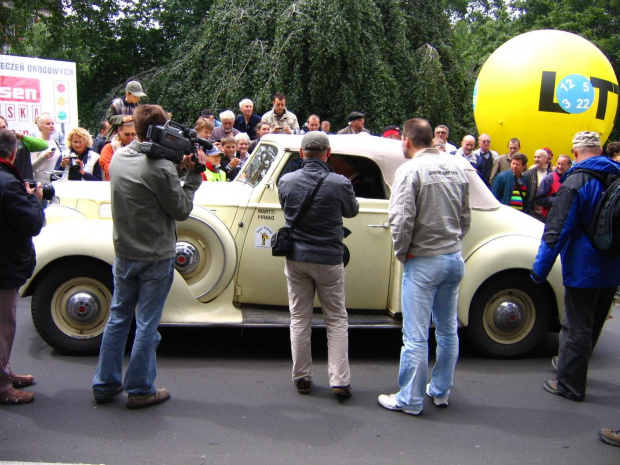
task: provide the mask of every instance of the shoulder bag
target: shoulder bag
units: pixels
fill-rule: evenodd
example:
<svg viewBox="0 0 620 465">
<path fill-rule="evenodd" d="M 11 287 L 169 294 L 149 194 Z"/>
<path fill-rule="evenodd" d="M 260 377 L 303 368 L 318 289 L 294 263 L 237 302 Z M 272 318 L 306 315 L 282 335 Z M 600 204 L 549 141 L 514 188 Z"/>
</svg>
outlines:
<svg viewBox="0 0 620 465">
<path fill-rule="evenodd" d="M 299 210 L 297 215 L 293 220 L 290 227 L 281 227 L 271 238 L 272 256 L 286 256 L 292 251 L 293 241 L 293 237 L 292 232 L 297 222 L 304 214 L 316 195 L 327 174 L 324 174 L 318 182 L 314 189 L 309 196 L 307 196 Z"/>
</svg>

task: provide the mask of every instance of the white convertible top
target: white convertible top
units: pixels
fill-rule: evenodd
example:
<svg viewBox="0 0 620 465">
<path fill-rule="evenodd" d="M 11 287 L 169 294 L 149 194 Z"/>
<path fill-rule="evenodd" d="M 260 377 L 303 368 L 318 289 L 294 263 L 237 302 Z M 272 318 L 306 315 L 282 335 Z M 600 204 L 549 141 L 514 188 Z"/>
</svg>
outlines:
<svg viewBox="0 0 620 465">
<path fill-rule="evenodd" d="M 370 159 L 376 163 L 382 171 L 385 182 L 391 187 L 397 168 L 408 160 L 403 155 L 401 141 L 392 139 L 383 138 L 366 134 L 356 135 L 328 135 L 333 154 L 351 155 Z M 491 193 L 470 163 L 462 157 L 457 157 L 466 171 L 470 184 L 470 206 L 479 210 L 494 210 L 499 208 L 500 203 Z M 265 142 L 270 141 L 289 151 L 299 151 L 303 135 L 266 134 L 261 140 Z"/>
</svg>

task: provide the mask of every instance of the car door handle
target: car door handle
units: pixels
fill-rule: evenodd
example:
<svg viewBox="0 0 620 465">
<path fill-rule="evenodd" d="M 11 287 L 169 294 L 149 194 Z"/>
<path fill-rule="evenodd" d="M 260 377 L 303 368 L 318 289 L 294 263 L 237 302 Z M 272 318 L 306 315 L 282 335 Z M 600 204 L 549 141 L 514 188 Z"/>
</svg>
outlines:
<svg viewBox="0 0 620 465">
<path fill-rule="evenodd" d="M 389 223 L 385 222 L 387 223 L 379 224 L 375 224 L 367 225 L 367 227 L 372 228 L 382 228 L 387 229 L 390 227 Z"/>
</svg>

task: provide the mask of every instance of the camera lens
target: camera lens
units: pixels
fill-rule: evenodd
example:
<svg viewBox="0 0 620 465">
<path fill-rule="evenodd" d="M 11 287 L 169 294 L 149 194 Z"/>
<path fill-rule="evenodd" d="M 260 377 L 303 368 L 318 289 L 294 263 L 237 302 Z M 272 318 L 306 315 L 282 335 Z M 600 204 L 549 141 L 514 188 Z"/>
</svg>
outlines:
<svg viewBox="0 0 620 465">
<path fill-rule="evenodd" d="M 42 184 L 42 187 L 43 199 L 50 201 L 52 200 L 55 194 L 55 189 L 53 185 L 51 184 Z"/>
</svg>

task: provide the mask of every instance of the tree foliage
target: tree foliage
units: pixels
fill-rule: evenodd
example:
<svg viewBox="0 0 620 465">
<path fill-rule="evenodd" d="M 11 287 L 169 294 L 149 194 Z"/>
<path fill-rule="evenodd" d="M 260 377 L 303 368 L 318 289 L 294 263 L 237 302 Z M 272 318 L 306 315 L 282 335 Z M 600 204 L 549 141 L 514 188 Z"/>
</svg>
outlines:
<svg viewBox="0 0 620 465">
<path fill-rule="evenodd" d="M 452 128 L 452 140 L 475 131 L 471 99 L 477 73 L 491 53 L 507 40 L 527 31 L 548 28 L 572 31 L 592 41 L 607 55 L 616 71 L 620 69 L 619 0 L 366 0 L 358 3 L 341 0 L 238 0 L 234 1 L 214 0 L 24 0 L 0 3 L 0 27 L 12 54 L 76 61 L 78 73 L 78 98 L 82 125 L 95 129 L 112 99 L 122 94 L 125 83 L 132 78 L 140 79 L 149 94 L 145 101 L 160 103 L 180 121 L 192 124 L 202 108 L 237 110 L 237 102 L 245 97 L 253 98 L 258 114 L 270 109 L 273 92 L 285 92 L 290 109 L 303 121 L 311 112 L 331 121 L 333 129 L 344 127 L 349 111 L 360 110 L 367 113 L 367 126 L 377 133 L 387 124 L 399 124 L 413 116 L 425 116 L 434 124 L 444 123 Z"/>
<path fill-rule="evenodd" d="M 202 108 L 237 110 L 238 101 L 246 97 L 253 98 L 258 114 L 270 110 L 273 92 L 284 92 L 289 107 L 303 121 L 309 114 L 316 113 L 332 122 L 332 128 L 345 127 L 347 115 L 354 109 L 367 113 L 367 125 L 377 133 L 387 124 L 400 124 L 406 119 L 423 111 L 432 120 L 456 124 L 455 114 L 470 114 L 470 98 L 464 105 L 461 91 L 465 88 L 461 68 L 451 48 L 451 30 L 441 2 L 379 0 L 352 3 L 344 0 L 266 0 L 262 2 L 241 0 L 234 2 L 216 1 L 201 28 L 185 41 L 169 64 L 158 69 L 144 79 L 151 100 L 160 103 L 182 121 L 192 124 Z M 435 50 L 433 73 L 420 70 L 421 46 Z M 434 100 L 424 102 L 419 96 L 426 93 Z M 441 92 L 427 92 L 426 88 L 441 89 Z"/>
<path fill-rule="evenodd" d="M 201 22 L 212 0 L 178 0 L 129 2 L 118 0 L 100 0 L 96 1 L 76 0 L 26 0 L 18 3 L 23 22 L 13 28 L 21 28 L 21 33 L 10 38 L 11 53 L 42 58 L 76 61 L 77 67 L 79 111 L 82 125 L 92 128 L 98 127 L 98 123 L 105 113 L 97 112 L 97 104 L 109 94 L 111 88 L 123 84 L 132 77 L 167 62 L 181 40 L 187 36 L 191 30 Z"/>
</svg>

